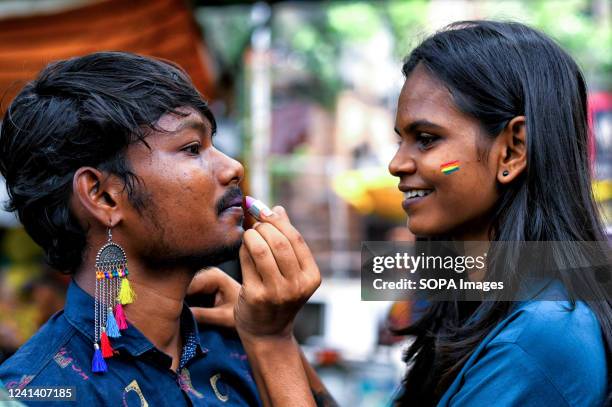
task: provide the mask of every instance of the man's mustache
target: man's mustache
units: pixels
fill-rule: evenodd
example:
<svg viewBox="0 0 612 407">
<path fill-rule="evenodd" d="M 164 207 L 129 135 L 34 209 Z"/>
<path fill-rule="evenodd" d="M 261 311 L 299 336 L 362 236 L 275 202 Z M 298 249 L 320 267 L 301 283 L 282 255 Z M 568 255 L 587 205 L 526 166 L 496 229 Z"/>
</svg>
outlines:
<svg viewBox="0 0 612 407">
<path fill-rule="evenodd" d="M 219 200 L 216 205 L 216 209 L 218 216 L 222 212 L 229 207 L 235 205 L 236 200 L 240 200 L 242 203 L 243 196 L 242 192 L 240 188 L 236 186 L 231 186 L 226 192 Z"/>
</svg>

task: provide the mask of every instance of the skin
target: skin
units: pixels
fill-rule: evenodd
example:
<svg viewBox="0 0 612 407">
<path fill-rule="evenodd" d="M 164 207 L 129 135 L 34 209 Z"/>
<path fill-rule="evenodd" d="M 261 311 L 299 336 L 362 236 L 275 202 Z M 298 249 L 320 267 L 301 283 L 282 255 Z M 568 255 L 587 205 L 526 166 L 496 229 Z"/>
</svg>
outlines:
<svg viewBox="0 0 612 407">
<path fill-rule="evenodd" d="M 407 208 L 409 217 L 408 226 L 412 233 L 423 236 L 446 235 L 459 240 L 489 241 L 491 229 L 491 214 L 499 195 L 499 189 L 516 179 L 526 167 L 525 117 L 518 116 L 509 121 L 502 133 L 492 141 L 485 136 L 478 122 L 457 109 L 447 88 L 427 72 L 423 66 L 418 66 L 407 78 L 398 101 L 396 129 L 401 141 L 398 150 L 389 167 L 389 171 L 400 179 L 399 189 L 403 191 L 409 188 L 433 189 L 433 193 L 421 202 Z M 195 279 L 191 291 L 217 291 L 216 310 L 195 311 L 195 315 L 202 321 L 213 319 L 226 326 L 235 324 L 243 339 L 260 388 L 269 388 L 267 394 L 286 395 L 264 401 L 269 405 L 290 405 L 300 398 L 292 398 L 291 392 L 281 391 L 286 382 L 302 388 L 307 381 L 317 400 L 317 405 L 336 405 L 307 363 L 303 364 L 304 370 L 296 370 L 295 346 L 289 338 L 291 320 L 282 320 L 273 331 L 282 334 L 269 336 L 266 340 L 250 341 L 252 328 L 265 336 L 269 327 L 260 316 L 252 316 L 247 320 L 240 320 L 240 302 L 250 303 L 243 294 L 246 283 L 238 295 L 236 286 L 219 279 L 214 287 L 207 283 L 200 283 Z M 279 287 L 268 291 L 268 295 L 281 292 L 293 284 L 282 279 L 294 279 L 300 274 L 284 272 L 296 269 L 295 262 L 304 256 L 287 256 L 281 261 L 272 260 L 277 254 L 256 250 L 251 245 L 264 245 L 260 238 L 247 232 L 241 254 L 241 263 L 246 277 L 260 287 Z M 462 165 L 459 171 L 447 176 L 440 172 L 440 164 L 459 159 Z M 273 240 L 273 235 L 264 230 L 265 224 L 257 224 L 252 232 L 260 234 L 264 240 Z M 292 236 L 272 219 L 263 219 L 287 236 Z M 259 300 L 250 300 L 261 305 L 271 301 L 263 296 L 254 295 Z M 275 216 L 283 217 L 285 212 L 275 208 Z M 280 301 L 298 309 L 290 299 Z M 229 308 L 234 308 L 234 321 L 229 315 Z M 470 276 L 478 280 L 484 276 Z"/>
<path fill-rule="evenodd" d="M 458 240 L 488 241 L 491 233 L 491 214 L 499 195 L 500 188 L 516 179 L 526 167 L 526 148 L 525 117 L 518 116 L 509 121 L 504 130 L 492 141 L 485 136 L 478 122 L 457 109 L 447 88 L 427 72 L 423 66 L 418 66 L 407 78 L 398 101 L 396 129 L 401 141 L 398 150 L 389 167 L 389 171 L 400 179 L 399 189 L 404 191 L 410 188 L 433 189 L 433 193 L 420 202 L 407 208 L 409 217 L 408 226 L 412 233 L 423 236 L 445 235 Z M 263 304 L 276 301 L 265 295 L 257 295 L 258 289 L 250 291 L 254 296 L 250 301 L 244 297 L 245 284 L 237 296 L 237 287 L 220 279 L 213 289 L 218 291 L 216 309 L 194 313 L 202 320 L 212 318 L 229 327 L 235 322 L 253 365 L 259 387 L 268 389 L 267 394 L 278 395 L 264 401 L 268 405 L 290 405 L 300 398 L 293 398 L 291 392 L 281 390 L 286 382 L 303 389 L 307 380 L 317 400 L 317 405 L 336 405 L 306 362 L 303 370 L 296 369 L 295 344 L 291 343 L 290 331 L 291 319 L 282 319 L 273 331 L 278 334 L 267 336 L 269 326 L 261 316 L 252 315 L 246 320 L 240 320 L 240 302 Z M 277 253 L 254 249 L 253 245 L 265 246 L 259 236 L 245 233 L 245 244 L 241 250 L 241 264 L 251 282 L 260 287 L 279 287 L 267 291 L 267 296 L 290 289 L 292 283 L 283 279 L 294 280 L 297 275 L 295 262 L 306 258 L 298 254 L 296 260 L 290 255 L 281 260 L 276 258 Z M 265 224 L 259 224 L 250 232 L 257 233 L 280 253 L 280 247 L 270 243 L 274 237 L 264 229 L 269 223 L 286 236 L 293 236 L 276 223 L 286 215 L 276 207 L 274 214 L 280 218 L 264 219 Z M 462 167 L 455 174 L 447 175 L 440 172 L 440 164 L 459 159 Z M 197 291 L 205 286 L 208 293 L 212 288 L 210 284 L 196 283 L 197 277 L 191 291 Z M 286 304 L 297 309 L 294 302 L 286 298 L 276 307 Z M 258 330 L 267 340 L 250 341 L 259 336 L 250 330 Z M 229 316 L 228 310 L 234 306 L 234 322 Z M 470 276 L 476 280 L 484 276 Z"/>
<path fill-rule="evenodd" d="M 243 175 L 243 168 L 239 163 L 216 150 L 212 144 L 211 124 L 193 109 L 182 109 L 188 115 L 184 117 L 168 114 L 161 117 L 157 124 L 162 129 L 171 133 L 153 131 L 146 139 L 150 149 L 141 143 L 131 144 L 127 150 L 127 157 L 134 172 L 142 182 L 139 186 L 146 205 L 142 213 L 132 206 L 120 180 L 91 167 L 80 168 L 74 175 L 72 209 L 88 233 L 88 245 L 81 268 L 76 273 L 76 282 L 91 295 L 94 291 L 94 274 L 87 272 L 94 268 L 96 251 L 106 241 L 107 227 L 112 227 L 113 239 L 125 249 L 129 261 L 130 281 L 138 297 L 136 304 L 126 307 L 126 316 L 154 345 L 171 356 L 173 369 L 177 367 L 182 345 L 180 334 L 180 315 L 187 288 L 196 270 L 206 265 L 208 255 L 228 246 L 238 248 L 243 231 L 241 225 L 243 214 L 242 209 L 233 209 L 218 215 L 215 204 L 232 188 L 236 188 Z"/>
<path fill-rule="evenodd" d="M 492 140 L 486 134 L 476 119 L 461 112 L 456 106 L 448 89 L 419 63 L 406 79 L 399 98 L 395 126 L 400 140 L 398 150 L 389 165 L 390 173 L 399 178 L 399 189 L 404 192 L 410 189 L 430 189 L 434 191 L 419 202 L 405 208 L 408 215 L 407 225 L 414 234 L 420 236 L 434 236 L 445 235 L 455 240 L 474 241 L 489 241 L 491 235 L 492 213 L 500 194 L 500 188 L 516 179 L 526 168 L 525 119 L 522 115 L 513 118 L 499 136 Z M 448 175 L 441 172 L 440 165 L 453 160 L 460 160 L 460 169 Z"/>
<path fill-rule="evenodd" d="M 157 347 L 172 358 L 171 370 L 177 370 L 183 344 L 180 332 L 180 315 L 187 292 L 217 292 L 214 311 L 199 309 L 195 314 L 203 322 L 221 324 L 229 315 L 244 344 L 264 405 L 315 406 L 313 395 L 324 389 L 305 360 L 292 334 L 294 316 L 320 284 L 320 274 L 308 247 L 281 207 L 275 207 L 272 213 L 245 233 L 241 225 L 244 214 L 238 185 L 244 174 L 242 165 L 213 148 L 211 123 L 192 108 L 180 108 L 184 115 L 164 114 L 156 124 L 159 129 L 149 133 L 145 144 L 140 142 L 129 145 L 125 153 L 133 171 L 139 178 L 138 190 L 143 208 L 134 208 L 120 179 L 90 166 L 81 168 L 74 175 L 71 209 L 87 233 L 87 246 L 82 264 L 74 277 L 79 285 L 92 296 L 95 289 L 94 270 L 97 251 L 107 240 L 107 229 L 112 228 L 113 240 L 123 247 L 129 260 L 130 280 L 137 299 L 125 307 L 126 318 Z M 239 255 L 243 274 L 242 287 L 218 270 L 205 271 L 189 289 L 196 271 Z M 238 190 L 238 206 L 219 212 L 220 202 Z"/>
</svg>

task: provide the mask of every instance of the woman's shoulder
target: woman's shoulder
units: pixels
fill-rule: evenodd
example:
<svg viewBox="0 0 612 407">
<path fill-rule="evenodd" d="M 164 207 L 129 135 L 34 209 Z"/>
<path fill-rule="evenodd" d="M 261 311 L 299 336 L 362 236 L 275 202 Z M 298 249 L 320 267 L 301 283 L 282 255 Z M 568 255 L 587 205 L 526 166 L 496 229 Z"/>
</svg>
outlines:
<svg viewBox="0 0 612 407">
<path fill-rule="evenodd" d="M 529 366 L 530 371 L 545 378 L 563 397 L 566 401 L 584 399 L 587 392 L 592 396 L 605 394 L 607 385 L 606 352 L 601 327 L 594 312 L 586 303 L 578 301 L 573 304 L 568 301 L 550 301 L 538 300 L 521 304 L 508 319 L 505 325 L 486 345 L 482 353 L 504 349 L 514 362 L 521 361 L 517 366 Z M 520 381 L 520 374 L 515 378 Z"/>
<path fill-rule="evenodd" d="M 605 359 L 605 348 L 600 324 L 593 310 L 583 301 L 572 302 L 568 300 L 549 300 L 536 299 L 520 303 L 514 310 L 488 344 L 512 343 L 524 348 L 525 352 L 539 358 L 551 356 L 556 360 L 563 355 L 572 355 L 574 359 L 583 358 L 591 363 L 595 359 Z M 547 291 L 563 292 L 559 283 L 554 283 Z M 552 349 L 563 351 L 561 355 L 550 355 Z M 541 298 L 551 298 L 544 294 Z"/>
<path fill-rule="evenodd" d="M 437 406 L 466 405 L 483 405 L 487 404 L 533 406 L 547 405 L 570 406 L 600 406 L 605 398 L 607 382 L 606 358 L 601 328 L 593 311 L 584 302 L 578 302 L 572 307 L 569 301 L 540 301 L 521 302 L 506 319 L 497 325 L 475 350 Z"/>
</svg>

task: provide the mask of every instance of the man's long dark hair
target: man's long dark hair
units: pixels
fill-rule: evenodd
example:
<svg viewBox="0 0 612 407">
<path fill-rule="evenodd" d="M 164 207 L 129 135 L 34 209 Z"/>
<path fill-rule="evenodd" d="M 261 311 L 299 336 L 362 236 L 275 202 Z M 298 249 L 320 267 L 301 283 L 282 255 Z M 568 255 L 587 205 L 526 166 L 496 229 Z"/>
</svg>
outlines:
<svg viewBox="0 0 612 407">
<path fill-rule="evenodd" d="M 115 175 L 124 182 L 131 203 L 140 211 L 144 204 L 137 180 L 125 156 L 128 145 L 139 140 L 144 142 L 148 131 L 155 128 L 155 122 L 165 113 L 181 114 L 176 108 L 190 106 L 207 118 L 215 129 L 215 121 L 202 96 L 195 88 L 188 76 L 181 68 L 169 62 L 123 52 L 100 52 L 52 63 L 43 69 L 36 78 L 25 86 L 11 103 L 4 116 L 0 133 L 0 171 L 5 178 L 10 200 L 8 209 L 16 211 L 28 234 L 44 249 L 48 264 L 61 271 L 71 273 L 79 266 L 86 243 L 86 232 L 73 215 L 70 206 L 73 176 L 79 167 L 91 166 Z"/>
<path fill-rule="evenodd" d="M 402 71 L 407 78 L 419 63 L 449 89 L 454 102 L 461 111 L 479 120 L 490 140 L 498 136 L 512 118 L 522 115 L 526 117 L 527 168 L 522 176 L 507 186 L 500 186 L 501 197 L 498 202 L 490 235 L 492 241 L 519 242 L 530 241 L 605 241 L 604 229 L 591 191 L 591 175 L 588 157 L 587 97 L 585 82 L 578 66 L 555 42 L 543 34 L 522 24 L 485 21 L 466 21 L 454 23 L 423 41 L 405 60 Z M 399 333 L 412 336 L 416 339 L 406 352 L 405 361 L 411 366 L 404 380 L 403 390 L 396 401 L 398 405 L 436 405 L 474 350 L 493 328 L 507 316 L 514 304 L 510 302 L 497 300 L 478 302 L 432 302 L 419 320 Z M 579 296 L 576 287 L 588 290 L 591 297 L 602 299 L 587 302 L 600 323 L 609 367 L 612 348 L 612 301 L 592 273 L 571 272 L 577 261 L 586 254 L 573 251 L 554 253 L 554 261 L 567 265 L 557 276 L 564 284 L 573 305 Z M 487 275 L 488 280 L 505 282 L 504 287 L 518 287 L 523 276 L 519 267 L 505 267 L 502 274 L 490 269 L 494 275 Z M 505 258 L 496 259 L 506 265 L 515 264 L 520 255 L 518 242 L 514 250 L 505 250 Z M 608 368 L 608 392 L 610 388 L 610 368 Z M 469 319 L 476 312 L 483 317 Z"/>
</svg>

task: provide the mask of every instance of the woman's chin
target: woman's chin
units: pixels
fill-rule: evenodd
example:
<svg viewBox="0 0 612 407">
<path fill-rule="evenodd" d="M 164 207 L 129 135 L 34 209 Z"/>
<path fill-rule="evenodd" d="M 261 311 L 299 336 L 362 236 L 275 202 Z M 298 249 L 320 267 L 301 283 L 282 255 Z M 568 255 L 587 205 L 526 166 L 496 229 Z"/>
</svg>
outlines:
<svg viewBox="0 0 612 407">
<path fill-rule="evenodd" d="M 415 235 L 418 237 L 424 237 L 426 238 L 446 235 L 450 232 L 449 228 L 443 227 L 442 225 L 434 224 L 431 222 L 421 222 L 420 219 L 415 219 L 409 218 L 407 224 L 408 229 Z"/>
</svg>

